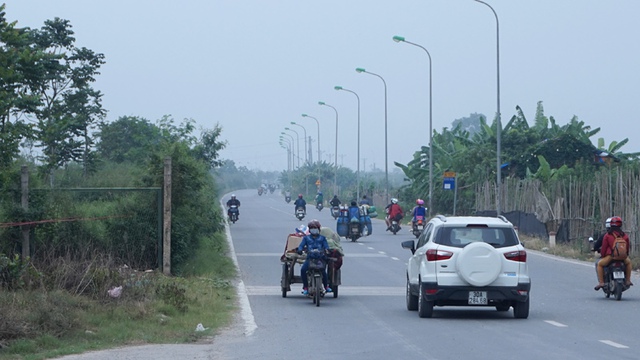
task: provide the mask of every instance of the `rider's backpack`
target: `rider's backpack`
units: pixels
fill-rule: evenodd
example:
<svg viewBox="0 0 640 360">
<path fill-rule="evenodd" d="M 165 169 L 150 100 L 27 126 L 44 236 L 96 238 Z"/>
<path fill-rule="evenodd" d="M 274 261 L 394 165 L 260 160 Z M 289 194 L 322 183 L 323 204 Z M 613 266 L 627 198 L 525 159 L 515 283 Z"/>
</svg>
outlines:
<svg viewBox="0 0 640 360">
<path fill-rule="evenodd" d="M 628 252 L 627 243 L 624 238 L 620 237 L 618 234 L 614 234 L 615 238 L 612 248 L 612 250 L 611 255 L 613 260 L 625 260 L 628 256 Z"/>
</svg>

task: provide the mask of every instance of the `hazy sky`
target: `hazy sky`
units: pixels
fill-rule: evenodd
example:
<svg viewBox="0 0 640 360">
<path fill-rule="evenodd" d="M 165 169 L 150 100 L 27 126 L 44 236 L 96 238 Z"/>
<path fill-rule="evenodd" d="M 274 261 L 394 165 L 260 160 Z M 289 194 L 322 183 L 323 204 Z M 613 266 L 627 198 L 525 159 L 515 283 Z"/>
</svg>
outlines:
<svg viewBox="0 0 640 360">
<path fill-rule="evenodd" d="M 302 112 L 315 117 L 320 121 L 320 144 L 323 160 L 333 160 L 336 131 L 334 110 L 317 104 L 321 100 L 339 110 L 338 163 L 357 169 L 357 99 L 352 93 L 333 90 L 337 84 L 355 92 L 360 96 L 360 148 L 361 170 L 384 167 L 384 88 L 381 79 L 354 71 L 359 66 L 386 79 L 388 95 L 388 144 L 389 170 L 395 161 L 407 163 L 421 146 L 429 142 L 429 61 L 425 51 L 415 46 L 391 41 L 396 34 L 425 47 L 432 56 L 432 115 L 434 131 L 451 126 L 451 121 L 478 112 L 493 119 L 497 108 L 496 73 L 496 20 L 489 7 L 472 0 L 327 0 L 323 1 L 235 0 L 6 0 L 6 16 L 9 21 L 18 20 L 18 26 L 40 28 L 45 20 L 57 17 L 70 20 L 78 45 L 105 54 L 106 62 L 94 86 L 104 93 L 103 103 L 110 121 L 126 115 L 140 116 L 153 121 L 168 113 L 176 119 L 193 118 L 201 127 L 210 128 L 219 122 L 223 129 L 222 138 L 229 142 L 221 157 L 252 169 L 275 170 L 287 169 L 287 156 L 278 139 L 285 126 L 298 131 L 303 151 L 303 128 L 289 124 L 292 120 L 302 125 L 313 139 L 313 158 L 317 157 L 317 124 L 313 119 L 301 117 Z M 519 104 L 532 125 L 537 102 L 543 101 L 546 116 L 552 116 L 562 126 L 575 115 L 586 124 L 603 129 L 593 139 L 604 137 L 606 141 L 630 139 L 623 152 L 640 152 L 639 95 L 640 0 L 485 0 L 496 10 L 500 23 L 500 99 L 503 124 L 511 118 Z"/>
</svg>

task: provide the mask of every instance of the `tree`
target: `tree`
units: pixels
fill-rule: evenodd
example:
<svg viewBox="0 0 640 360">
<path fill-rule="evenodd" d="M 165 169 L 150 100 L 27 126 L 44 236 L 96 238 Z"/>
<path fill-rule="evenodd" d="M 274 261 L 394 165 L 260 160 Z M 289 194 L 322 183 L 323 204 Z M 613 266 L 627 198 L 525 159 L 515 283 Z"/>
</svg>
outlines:
<svg viewBox="0 0 640 360">
<path fill-rule="evenodd" d="M 38 64 L 50 56 L 30 48 L 30 38 L 27 29 L 20 29 L 15 27 L 16 22 L 9 23 L 6 19 L 4 10 L 6 5 L 2 4 L 0 8 L 0 169 L 5 169 L 19 156 L 20 142 L 27 139 L 33 139 L 32 126 L 25 121 L 24 114 L 34 113 L 40 98 L 31 92 L 41 80 L 41 75 L 37 70 Z"/>
<path fill-rule="evenodd" d="M 44 81 L 34 85 L 34 94 L 40 97 L 41 103 L 36 112 L 38 123 L 38 136 L 44 151 L 45 170 L 50 170 L 73 161 L 82 162 L 86 166 L 90 165 L 83 162 L 92 159 L 89 155 L 91 144 L 88 130 L 106 115 L 101 104 L 102 93 L 91 88 L 100 67 L 104 62 L 104 55 L 85 48 L 75 48 L 72 27 L 68 21 L 56 17 L 53 21 L 48 19 L 40 30 L 29 31 L 35 49 L 40 52 L 54 55 L 45 61 L 39 69 L 44 77 Z"/>
<path fill-rule="evenodd" d="M 117 163 L 129 162 L 136 163 L 144 162 L 148 157 L 154 146 L 160 142 L 161 138 L 161 133 L 159 128 L 144 118 L 133 116 L 124 116 L 111 123 L 103 122 L 99 124 L 99 131 L 95 134 L 99 140 L 96 144 L 96 148 L 100 155 L 104 160 L 113 161 Z"/>
</svg>

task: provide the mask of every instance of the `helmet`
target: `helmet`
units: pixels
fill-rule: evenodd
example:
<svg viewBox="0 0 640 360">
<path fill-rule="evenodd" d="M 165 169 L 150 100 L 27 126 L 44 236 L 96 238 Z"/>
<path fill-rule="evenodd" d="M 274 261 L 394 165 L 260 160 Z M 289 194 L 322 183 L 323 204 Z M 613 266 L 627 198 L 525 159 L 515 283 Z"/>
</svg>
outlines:
<svg viewBox="0 0 640 360">
<path fill-rule="evenodd" d="M 318 191 L 318 195 L 322 195 L 322 191 Z"/>
<path fill-rule="evenodd" d="M 416 202 L 417 205 L 424 205 L 424 200 L 420 199 L 417 199 Z"/>
<path fill-rule="evenodd" d="M 298 194 L 298 198 L 302 198 L 304 196 L 302 194 Z"/>
<path fill-rule="evenodd" d="M 309 229 L 315 228 L 320 229 L 321 227 L 321 225 L 319 221 L 315 219 L 312 219 L 307 225 Z"/>
<path fill-rule="evenodd" d="M 351 201 L 350 205 L 351 203 L 351 206 L 357 206 L 357 205 L 356 201 Z"/>
<path fill-rule="evenodd" d="M 610 228 L 611 218 L 607 218 L 605 222 L 605 226 L 608 230 Z"/>
<path fill-rule="evenodd" d="M 231 196 L 232 199 L 235 199 L 236 197 L 235 193 L 234 195 L 233 193 Z"/>
<path fill-rule="evenodd" d="M 396 198 L 392 198 L 391 201 L 391 203 L 396 204 L 398 203 L 398 199 Z"/>
<path fill-rule="evenodd" d="M 621 227 L 622 225 L 622 221 L 621 217 L 615 216 L 613 217 L 611 217 L 610 224 L 611 227 Z"/>
</svg>

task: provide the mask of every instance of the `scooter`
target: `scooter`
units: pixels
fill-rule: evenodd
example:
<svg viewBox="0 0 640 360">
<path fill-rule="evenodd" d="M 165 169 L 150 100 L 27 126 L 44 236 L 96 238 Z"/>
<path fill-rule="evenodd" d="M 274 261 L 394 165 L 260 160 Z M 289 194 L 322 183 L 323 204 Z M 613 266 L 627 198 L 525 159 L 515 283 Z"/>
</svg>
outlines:
<svg viewBox="0 0 640 360">
<path fill-rule="evenodd" d="M 604 277 L 605 285 L 602 289 L 605 294 L 605 297 L 608 298 L 613 295 L 617 301 L 621 300 L 622 292 L 626 291 L 629 287 L 625 286 L 625 270 L 626 266 L 623 260 L 613 260 L 608 266 L 604 267 Z"/>
<path fill-rule="evenodd" d="M 285 196 L 285 201 L 288 203 L 290 203 L 291 199 L 291 196 Z"/>
<path fill-rule="evenodd" d="M 397 220 L 392 220 L 390 230 L 395 236 L 400 230 L 400 226 Z"/>
<path fill-rule="evenodd" d="M 323 209 L 323 203 L 320 202 L 316 204 L 316 208 L 319 212 L 320 211 Z"/>
<path fill-rule="evenodd" d="M 325 290 L 322 281 L 322 273 L 326 266 L 326 261 L 323 256 L 316 255 L 320 252 L 316 249 L 315 249 L 306 255 L 309 262 L 309 266 L 307 271 L 308 287 L 308 296 L 313 298 L 313 302 L 318 308 L 320 305 L 320 300 L 325 294 Z"/>
<path fill-rule="evenodd" d="M 259 188 L 258 189 L 258 194 L 260 197 L 263 193 L 263 188 L 261 187 Z"/>
<path fill-rule="evenodd" d="M 331 214 L 334 219 L 337 219 L 340 215 L 340 207 L 338 206 L 332 206 L 331 210 Z"/>
<path fill-rule="evenodd" d="M 239 212 L 238 207 L 237 205 L 231 205 L 228 212 L 229 218 L 229 220 L 233 223 L 234 223 L 239 220 L 238 219 Z"/>
<path fill-rule="evenodd" d="M 358 221 L 353 221 L 349 222 L 348 232 L 346 237 L 350 239 L 353 242 L 357 241 L 358 238 L 361 237 L 360 226 L 360 222 Z"/>
<path fill-rule="evenodd" d="M 296 210 L 296 211 L 295 215 L 298 220 L 302 220 L 305 216 L 306 215 L 305 211 L 302 207 L 298 207 Z"/>
<path fill-rule="evenodd" d="M 605 285 L 602 289 L 606 298 L 610 298 L 612 294 L 617 301 L 621 300 L 622 292 L 626 291 L 629 287 L 625 286 L 625 274 L 626 266 L 623 260 L 614 260 L 604 267 L 604 283 Z M 598 249 L 594 249 L 594 241 L 593 237 L 589 237 L 588 241 L 590 242 L 591 251 L 601 251 Z"/>
<path fill-rule="evenodd" d="M 418 215 L 413 222 L 413 227 L 412 231 L 415 237 L 418 238 L 421 234 L 424 228 L 424 216 L 422 216 Z"/>
</svg>

